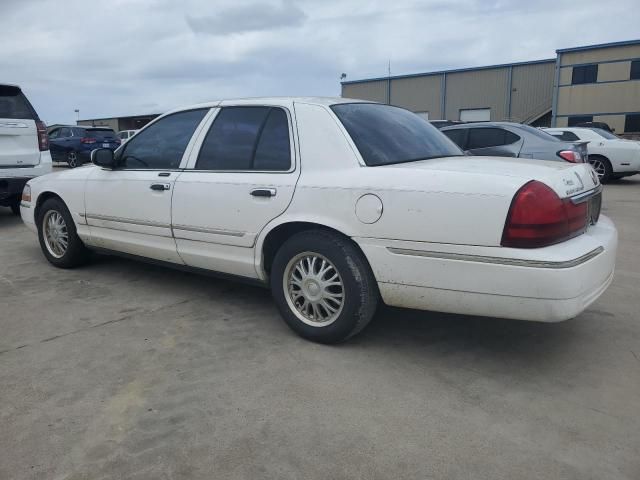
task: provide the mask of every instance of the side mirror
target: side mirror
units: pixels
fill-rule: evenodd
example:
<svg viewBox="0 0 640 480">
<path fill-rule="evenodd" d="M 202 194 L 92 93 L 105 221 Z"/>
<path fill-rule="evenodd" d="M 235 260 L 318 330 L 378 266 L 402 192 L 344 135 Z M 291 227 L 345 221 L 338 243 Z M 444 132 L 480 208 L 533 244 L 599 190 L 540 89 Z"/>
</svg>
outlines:
<svg viewBox="0 0 640 480">
<path fill-rule="evenodd" d="M 115 168 L 116 164 L 114 156 L 114 153 L 111 149 L 102 148 L 96 149 L 91 152 L 91 161 L 96 165 L 104 168 L 111 169 Z"/>
</svg>

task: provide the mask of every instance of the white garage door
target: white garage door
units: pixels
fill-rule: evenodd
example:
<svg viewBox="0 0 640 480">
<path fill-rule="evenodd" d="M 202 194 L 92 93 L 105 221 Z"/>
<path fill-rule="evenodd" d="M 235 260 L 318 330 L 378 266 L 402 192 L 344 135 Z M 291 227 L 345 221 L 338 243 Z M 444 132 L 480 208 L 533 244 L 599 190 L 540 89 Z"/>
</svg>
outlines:
<svg viewBox="0 0 640 480">
<path fill-rule="evenodd" d="M 429 112 L 427 111 L 423 111 L 421 112 L 415 112 L 418 116 L 426 120 L 429 120 Z"/>
<path fill-rule="evenodd" d="M 490 108 L 484 109 L 460 109 L 460 120 L 468 122 L 490 121 Z"/>
</svg>

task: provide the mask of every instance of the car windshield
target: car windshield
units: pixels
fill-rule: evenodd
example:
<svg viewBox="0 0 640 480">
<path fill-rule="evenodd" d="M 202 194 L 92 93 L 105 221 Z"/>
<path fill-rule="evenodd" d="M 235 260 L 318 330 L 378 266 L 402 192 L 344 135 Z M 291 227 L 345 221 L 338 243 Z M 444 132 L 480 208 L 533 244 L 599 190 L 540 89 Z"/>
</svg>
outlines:
<svg viewBox="0 0 640 480">
<path fill-rule="evenodd" d="M 619 137 L 612 133 L 600 128 L 592 128 L 590 129 L 606 139 L 618 139 Z"/>
<path fill-rule="evenodd" d="M 411 112 L 402 108 L 379 104 L 357 103 L 332 105 L 332 109 L 344 126 L 356 145 L 365 163 L 369 166 L 376 166 L 415 161 L 433 158 L 453 156 L 463 156 L 463 151 L 427 121 Z"/>
</svg>

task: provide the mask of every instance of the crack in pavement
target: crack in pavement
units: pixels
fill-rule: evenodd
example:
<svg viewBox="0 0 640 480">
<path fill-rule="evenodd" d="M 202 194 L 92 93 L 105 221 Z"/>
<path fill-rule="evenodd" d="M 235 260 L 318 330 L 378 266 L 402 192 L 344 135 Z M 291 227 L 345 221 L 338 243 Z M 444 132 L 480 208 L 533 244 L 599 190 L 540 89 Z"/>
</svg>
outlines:
<svg viewBox="0 0 640 480">
<path fill-rule="evenodd" d="M 57 335 L 28 344 L 21 345 L 17 347 L 1 350 L 0 355 L 13 351 L 40 344 L 46 343 L 78 333 L 100 327 L 121 322 L 132 318 L 141 315 L 153 314 L 161 310 L 185 304 L 191 301 L 190 298 L 182 301 L 160 307 L 152 310 L 132 313 L 121 317 L 85 327 Z"/>
</svg>

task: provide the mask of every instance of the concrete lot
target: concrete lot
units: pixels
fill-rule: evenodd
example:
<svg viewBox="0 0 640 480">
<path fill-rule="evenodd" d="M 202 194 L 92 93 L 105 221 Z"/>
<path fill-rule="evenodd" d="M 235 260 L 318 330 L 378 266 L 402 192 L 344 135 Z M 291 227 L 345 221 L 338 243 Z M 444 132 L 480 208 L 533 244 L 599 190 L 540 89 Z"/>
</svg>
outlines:
<svg viewBox="0 0 640 480">
<path fill-rule="evenodd" d="M 616 221 L 621 238 L 615 282 L 599 301 L 577 319 L 552 325 L 386 309 L 380 311 L 368 329 L 350 343 L 335 347 L 315 345 L 293 335 L 279 318 L 268 291 L 105 256 L 80 270 L 66 271 L 51 267 L 41 254 L 35 237 L 6 209 L 0 209 L 0 479 L 159 479 L 163 478 L 394 479 L 402 478 L 497 479 L 639 479 L 640 469 L 640 177 L 605 187 L 604 212 Z"/>
</svg>

